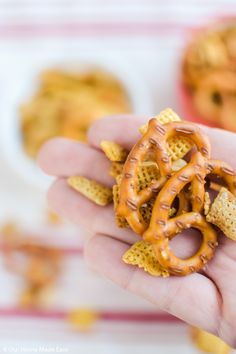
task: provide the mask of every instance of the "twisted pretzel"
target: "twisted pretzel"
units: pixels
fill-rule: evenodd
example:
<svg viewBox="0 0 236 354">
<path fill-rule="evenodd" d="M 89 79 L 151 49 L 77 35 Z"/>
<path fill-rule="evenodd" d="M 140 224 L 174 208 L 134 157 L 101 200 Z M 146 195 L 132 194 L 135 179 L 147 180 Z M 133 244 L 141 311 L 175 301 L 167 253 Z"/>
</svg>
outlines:
<svg viewBox="0 0 236 354">
<path fill-rule="evenodd" d="M 168 139 L 175 136 L 181 136 L 187 138 L 194 144 L 204 157 L 209 158 L 210 154 L 210 145 L 206 136 L 202 134 L 198 126 L 188 122 L 173 122 L 162 126 L 156 119 L 150 119 L 146 134 L 136 143 L 128 156 L 123 168 L 123 177 L 120 186 L 120 200 L 117 211 L 120 216 L 124 216 L 133 230 L 138 234 L 142 235 L 148 226 L 143 219 L 139 210 L 142 204 L 146 203 L 149 200 L 159 191 L 170 177 L 172 173 L 171 168 L 171 162 L 167 152 L 168 144 Z M 155 154 L 155 159 L 160 171 L 160 176 L 159 180 L 155 180 L 146 188 L 139 192 L 137 190 L 138 188 L 137 173 L 140 163 L 144 160 L 146 155 L 151 148 Z"/>
<path fill-rule="evenodd" d="M 195 152 L 192 157 L 190 163 L 180 170 L 167 181 L 165 185 L 159 193 L 154 204 L 150 225 L 143 235 L 145 240 L 152 243 L 159 263 L 172 274 L 179 275 L 185 275 L 199 270 L 207 262 L 212 258 L 217 242 L 217 236 L 216 232 L 210 224 L 205 221 L 205 219 L 201 214 L 204 204 L 204 200 L 205 188 L 204 188 L 206 172 L 205 159 L 200 152 Z M 200 230 L 203 236 L 202 243 L 197 253 L 193 256 L 184 260 L 177 258 L 169 248 L 169 239 L 173 238 L 181 231 L 191 227 Z M 192 193 L 191 201 L 192 211 L 177 216 L 173 218 L 169 219 L 168 212 L 175 198 L 188 183 L 191 183 Z"/>
<path fill-rule="evenodd" d="M 211 159 L 207 162 L 206 163 L 207 175 L 213 175 L 222 178 L 222 179 L 226 184 L 231 193 L 235 195 L 236 197 L 236 175 L 232 167 L 223 161 L 214 159 Z"/>
</svg>

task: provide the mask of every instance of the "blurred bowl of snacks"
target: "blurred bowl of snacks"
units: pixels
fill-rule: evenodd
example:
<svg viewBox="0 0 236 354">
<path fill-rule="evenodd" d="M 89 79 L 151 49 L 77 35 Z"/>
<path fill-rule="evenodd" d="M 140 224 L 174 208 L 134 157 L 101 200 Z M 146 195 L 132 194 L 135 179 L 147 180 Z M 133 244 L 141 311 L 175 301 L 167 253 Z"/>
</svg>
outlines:
<svg viewBox="0 0 236 354">
<path fill-rule="evenodd" d="M 95 63 L 89 60 L 82 61 L 78 64 L 66 64 L 52 65 L 40 68 L 27 78 L 15 89 L 11 87 L 11 94 L 5 101 L 5 106 L 2 112 L 2 141 L 6 159 L 13 169 L 29 183 L 43 188 L 47 188 L 52 179 L 44 175 L 39 169 L 35 160 L 38 152 L 43 144 L 50 139 L 59 136 L 73 139 L 79 141 L 86 142 L 86 134 L 89 127 L 94 121 L 105 116 L 117 114 L 153 114 L 150 96 L 144 82 L 135 72 L 118 61 Z"/>
<path fill-rule="evenodd" d="M 185 115 L 189 117 L 189 119 L 201 122 L 211 126 L 215 126 L 232 131 L 236 131 L 236 19 L 226 19 L 218 21 L 204 29 L 198 30 L 193 33 L 192 39 L 185 49 L 181 67 L 181 76 L 180 80 L 181 84 L 180 91 L 180 102 Z"/>
</svg>

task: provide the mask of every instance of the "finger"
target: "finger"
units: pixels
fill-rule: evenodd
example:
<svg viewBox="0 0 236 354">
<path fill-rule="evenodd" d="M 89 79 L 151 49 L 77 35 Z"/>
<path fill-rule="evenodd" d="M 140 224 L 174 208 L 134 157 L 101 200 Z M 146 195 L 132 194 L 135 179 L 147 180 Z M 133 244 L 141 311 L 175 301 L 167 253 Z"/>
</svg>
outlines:
<svg viewBox="0 0 236 354">
<path fill-rule="evenodd" d="M 139 117 L 129 115 L 131 116 L 118 116 L 106 117 L 102 119 L 95 121 L 90 128 L 88 134 L 88 140 L 91 145 L 97 148 L 100 148 L 100 144 L 102 140 L 112 140 L 126 148 L 130 149 L 138 139 L 140 136 L 139 130 L 138 130 L 141 125 L 148 121 L 148 117 Z"/>
<path fill-rule="evenodd" d="M 130 244 L 134 243 L 140 239 L 140 237 L 136 235 L 128 228 L 120 228 L 116 226 L 113 205 L 102 207 L 95 204 L 68 186 L 66 179 L 60 178 L 52 185 L 48 193 L 48 200 L 51 207 L 60 215 L 81 226 L 92 233 L 101 233 L 106 234 Z M 193 230 L 186 230 L 186 231 L 174 238 L 170 243 L 170 245 L 176 255 L 181 258 L 186 258 L 191 256 L 196 253 L 200 245 L 201 239 L 199 233 Z"/>
<path fill-rule="evenodd" d="M 117 116 L 113 117 L 109 117 L 96 121 L 91 127 L 88 134 L 88 139 L 90 144 L 99 149 L 102 140 L 112 140 L 120 144 L 129 149 L 130 149 L 140 136 L 140 134 L 138 130 L 140 126 L 148 121 L 149 117 L 121 116 Z M 207 134 L 210 140 L 212 148 L 212 157 L 218 159 L 224 160 L 235 168 L 236 168 L 236 160 L 234 154 L 232 153 L 236 148 L 236 134 L 228 131 L 216 128 L 212 128 L 202 125 L 201 126 L 202 130 Z"/>
<path fill-rule="evenodd" d="M 62 178 L 60 178 L 53 183 L 48 193 L 48 201 L 50 205 L 58 214 L 79 225 L 91 233 L 96 233 L 98 232 L 107 234 L 122 240 L 128 243 L 135 243 L 139 238 L 131 230 L 118 228 L 115 223 L 113 206 L 111 205 L 104 207 L 100 207 L 69 187 L 66 180 Z"/>
<path fill-rule="evenodd" d="M 89 178 L 96 179 L 98 182 L 110 185 L 114 184 L 114 180 L 108 174 L 110 163 L 102 152 L 100 152 L 84 144 L 70 140 L 61 138 L 56 138 L 47 142 L 40 151 L 38 157 L 38 162 L 41 168 L 48 174 L 62 177 L 66 177 L 74 175 L 82 175 Z"/>
<path fill-rule="evenodd" d="M 156 305 L 160 309 L 168 312 L 191 324 L 216 334 L 218 325 L 220 320 L 220 297 L 214 284 L 207 278 L 200 274 L 196 273 L 186 277 L 174 277 L 164 278 L 151 276 L 137 267 L 130 266 L 122 262 L 122 256 L 129 247 L 120 241 L 112 239 L 104 235 L 99 234 L 90 239 L 86 246 L 85 254 L 87 261 L 90 266 L 122 287 L 142 297 Z"/>
</svg>

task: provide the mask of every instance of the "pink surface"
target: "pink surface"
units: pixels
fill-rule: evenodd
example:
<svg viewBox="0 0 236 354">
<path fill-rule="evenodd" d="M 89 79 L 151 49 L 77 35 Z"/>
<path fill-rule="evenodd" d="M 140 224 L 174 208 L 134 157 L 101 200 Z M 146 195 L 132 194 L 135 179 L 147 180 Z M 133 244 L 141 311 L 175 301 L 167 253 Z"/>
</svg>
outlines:
<svg viewBox="0 0 236 354">
<path fill-rule="evenodd" d="M 118 321 L 129 322 L 162 322 L 169 323 L 176 322 L 183 322 L 179 319 L 166 313 L 155 312 L 147 311 L 139 311 L 141 312 L 133 311 L 109 311 L 105 310 L 103 311 L 95 311 L 97 314 L 100 320 L 114 322 Z M 0 317 L 32 317 L 37 318 L 52 319 L 65 320 L 70 313 L 67 311 L 58 309 L 58 310 L 23 309 L 18 307 L 12 307 L 10 308 L 0 308 Z"/>
</svg>

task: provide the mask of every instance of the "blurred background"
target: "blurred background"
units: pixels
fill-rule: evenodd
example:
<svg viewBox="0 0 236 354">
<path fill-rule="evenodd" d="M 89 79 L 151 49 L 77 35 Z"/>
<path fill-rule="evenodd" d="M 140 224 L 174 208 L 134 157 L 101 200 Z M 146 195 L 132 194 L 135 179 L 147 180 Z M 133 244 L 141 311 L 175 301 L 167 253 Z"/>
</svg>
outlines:
<svg viewBox="0 0 236 354">
<path fill-rule="evenodd" d="M 0 353 L 26 353 L 43 352 L 78 353 L 157 353 L 230 353 L 230 348 L 206 335 L 190 328 L 177 319 L 159 311 L 150 304 L 121 289 L 87 269 L 83 259 L 83 231 L 61 218 L 48 208 L 46 200 L 46 191 L 52 179 L 42 174 L 36 165 L 35 158 L 41 145 L 53 136 L 63 136 L 86 142 L 86 132 L 90 124 L 104 115 L 131 113 L 150 117 L 169 106 L 184 118 L 236 131 L 236 4 L 236 0 L 118 0 L 40 0 L 0 0 L 0 164 L 1 172 L 0 195 L 0 277 L 1 281 L 0 304 Z"/>
</svg>

